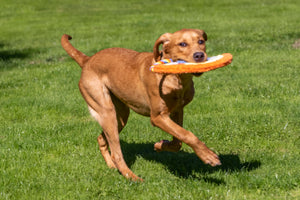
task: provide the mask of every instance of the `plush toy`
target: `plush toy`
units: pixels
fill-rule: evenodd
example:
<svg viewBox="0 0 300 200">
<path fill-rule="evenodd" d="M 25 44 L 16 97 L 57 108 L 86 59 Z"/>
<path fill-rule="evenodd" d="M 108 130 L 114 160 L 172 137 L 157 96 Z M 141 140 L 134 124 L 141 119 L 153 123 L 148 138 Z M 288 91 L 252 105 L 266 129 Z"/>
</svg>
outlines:
<svg viewBox="0 0 300 200">
<path fill-rule="evenodd" d="M 158 73 L 172 74 L 191 73 L 198 73 L 205 72 L 219 68 L 230 64 L 233 56 L 229 53 L 224 53 L 224 54 L 216 56 L 210 57 L 205 62 L 197 63 L 189 63 L 182 61 L 173 62 L 171 59 L 166 59 L 159 61 L 155 63 L 150 67 L 150 71 Z"/>
</svg>

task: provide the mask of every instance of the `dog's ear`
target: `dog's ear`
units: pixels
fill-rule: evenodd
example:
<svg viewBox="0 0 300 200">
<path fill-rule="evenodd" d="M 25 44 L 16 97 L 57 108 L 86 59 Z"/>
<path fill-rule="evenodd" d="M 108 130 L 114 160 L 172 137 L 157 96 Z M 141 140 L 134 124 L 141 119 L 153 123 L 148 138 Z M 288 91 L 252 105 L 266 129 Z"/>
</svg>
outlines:
<svg viewBox="0 0 300 200">
<path fill-rule="evenodd" d="M 203 36 L 205 40 L 206 42 L 208 38 L 207 39 L 207 35 L 203 30 Z"/>
<path fill-rule="evenodd" d="M 198 33 L 198 34 L 203 36 L 204 40 L 207 41 L 208 37 L 207 39 L 207 35 L 204 30 L 196 29 L 195 29 Z"/>
<path fill-rule="evenodd" d="M 159 59 L 161 54 L 159 48 L 159 47 L 162 43 L 164 45 L 170 42 L 170 39 L 172 34 L 170 33 L 166 33 L 162 35 L 157 39 L 153 48 L 153 52 L 155 61 L 159 61 L 157 60 Z"/>
</svg>

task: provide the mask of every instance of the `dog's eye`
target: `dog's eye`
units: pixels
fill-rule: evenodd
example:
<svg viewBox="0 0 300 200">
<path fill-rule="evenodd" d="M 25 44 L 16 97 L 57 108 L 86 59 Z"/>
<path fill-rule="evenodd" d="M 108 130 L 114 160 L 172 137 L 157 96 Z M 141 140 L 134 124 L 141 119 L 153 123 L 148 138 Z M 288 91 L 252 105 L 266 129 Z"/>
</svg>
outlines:
<svg viewBox="0 0 300 200">
<path fill-rule="evenodd" d="M 182 42 L 178 44 L 182 47 L 186 47 L 188 45 L 186 44 L 188 43 Z"/>
<path fill-rule="evenodd" d="M 204 40 L 199 40 L 198 43 L 200 44 L 204 44 Z"/>
</svg>

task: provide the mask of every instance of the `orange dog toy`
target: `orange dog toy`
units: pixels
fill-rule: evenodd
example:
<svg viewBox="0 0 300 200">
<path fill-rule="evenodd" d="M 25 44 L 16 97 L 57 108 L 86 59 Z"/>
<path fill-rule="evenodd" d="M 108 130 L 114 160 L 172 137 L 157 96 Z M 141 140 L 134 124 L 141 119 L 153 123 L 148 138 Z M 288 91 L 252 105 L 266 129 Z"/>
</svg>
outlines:
<svg viewBox="0 0 300 200">
<path fill-rule="evenodd" d="M 166 59 L 155 63 L 150 67 L 150 71 L 158 73 L 174 74 L 189 73 L 198 73 L 205 72 L 219 68 L 223 67 L 230 64 L 232 60 L 233 56 L 229 53 L 224 53 L 224 54 L 216 56 L 210 57 L 205 62 L 197 63 L 189 63 L 182 61 L 173 62 L 171 59 Z"/>
</svg>

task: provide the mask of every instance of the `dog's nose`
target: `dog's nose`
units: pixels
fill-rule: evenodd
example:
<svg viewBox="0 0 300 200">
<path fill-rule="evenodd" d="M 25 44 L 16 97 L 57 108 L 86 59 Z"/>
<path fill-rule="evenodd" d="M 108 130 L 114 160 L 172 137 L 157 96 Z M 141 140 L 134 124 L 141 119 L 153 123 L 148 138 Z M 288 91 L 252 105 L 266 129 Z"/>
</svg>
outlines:
<svg viewBox="0 0 300 200">
<path fill-rule="evenodd" d="M 198 52 L 194 53 L 193 57 L 195 61 L 196 62 L 200 62 L 204 61 L 205 57 L 205 54 L 202 52 Z"/>
</svg>

